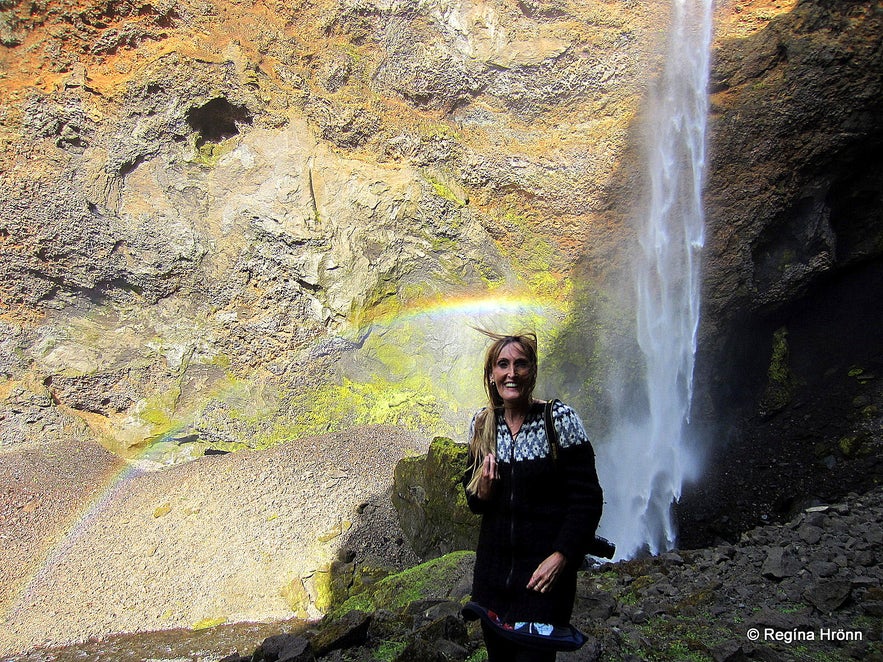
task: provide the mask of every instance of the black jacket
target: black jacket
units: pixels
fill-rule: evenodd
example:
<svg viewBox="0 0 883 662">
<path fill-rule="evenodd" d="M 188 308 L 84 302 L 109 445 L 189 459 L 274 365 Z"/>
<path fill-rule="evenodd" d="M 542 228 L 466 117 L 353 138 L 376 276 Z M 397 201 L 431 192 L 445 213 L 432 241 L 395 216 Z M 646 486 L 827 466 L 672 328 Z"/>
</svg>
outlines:
<svg viewBox="0 0 883 662">
<path fill-rule="evenodd" d="M 534 404 L 513 443 L 501 410 L 496 411 L 497 457 L 500 479 L 491 498 L 485 501 L 467 493 L 467 500 L 471 509 L 482 516 L 473 583 L 472 600 L 498 613 L 506 622 L 531 621 L 564 625 L 569 622 L 575 597 L 576 575 L 595 533 L 602 511 L 602 493 L 596 474 L 593 450 L 577 414 L 568 406 L 556 401 L 552 414 L 559 438 L 560 453 L 556 462 L 552 459 L 545 429 L 542 404 Z M 526 588 L 529 579 L 540 563 L 557 550 L 568 559 L 564 570 L 548 593 L 543 594 Z M 463 481 L 467 483 L 472 471 L 467 470 Z"/>
</svg>

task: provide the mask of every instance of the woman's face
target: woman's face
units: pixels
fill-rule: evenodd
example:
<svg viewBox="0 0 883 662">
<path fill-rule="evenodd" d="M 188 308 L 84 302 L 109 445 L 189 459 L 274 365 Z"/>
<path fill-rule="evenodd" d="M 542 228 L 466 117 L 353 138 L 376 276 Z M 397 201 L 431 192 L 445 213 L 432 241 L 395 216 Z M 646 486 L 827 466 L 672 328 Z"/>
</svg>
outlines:
<svg viewBox="0 0 883 662">
<path fill-rule="evenodd" d="M 505 405 L 524 404 L 530 397 L 532 381 L 532 367 L 520 343 L 516 342 L 511 342 L 502 349 L 493 366 L 491 376 L 497 390 Z"/>
</svg>

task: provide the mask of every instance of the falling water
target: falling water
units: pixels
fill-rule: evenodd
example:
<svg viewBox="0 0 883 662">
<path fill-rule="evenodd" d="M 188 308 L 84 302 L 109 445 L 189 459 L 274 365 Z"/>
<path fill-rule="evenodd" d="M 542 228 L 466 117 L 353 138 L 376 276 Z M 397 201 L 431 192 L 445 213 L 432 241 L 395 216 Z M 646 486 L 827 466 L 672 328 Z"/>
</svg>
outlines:
<svg viewBox="0 0 883 662">
<path fill-rule="evenodd" d="M 711 31 L 712 0 L 673 0 L 671 24 L 663 76 L 652 98 L 647 159 L 650 199 L 644 224 L 640 231 L 640 254 L 636 265 L 637 339 L 645 359 L 647 411 L 640 421 L 619 424 L 598 458 L 608 497 L 602 531 L 617 542 L 621 558 L 645 548 L 653 554 L 673 546 L 676 534 L 672 519 L 672 505 L 680 496 L 682 483 L 698 470 L 685 438 L 685 425 L 689 420 L 700 296 L 700 255 L 704 240 L 702 196 L 704 174 L 707 97 Z"/>
</svg>

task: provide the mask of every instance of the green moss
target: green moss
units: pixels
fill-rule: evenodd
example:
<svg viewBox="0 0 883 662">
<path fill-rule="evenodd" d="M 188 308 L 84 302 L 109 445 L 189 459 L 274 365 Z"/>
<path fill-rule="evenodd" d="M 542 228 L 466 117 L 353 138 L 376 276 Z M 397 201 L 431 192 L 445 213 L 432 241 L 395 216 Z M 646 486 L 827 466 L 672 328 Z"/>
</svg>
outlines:
<svg viewBox="0 0 883 662">
<path fill-rule="evenodd" d="M 709 588 L 705 588 L 697 591 L 687 596 L 677 604 L 678 609 L 690 609 L 713 602 L 715 597 L 715 591 Z"/>
<path fill-rule="evenodd" d="M 566 393 L 573 394 L 568 402 L 580 412 L 585 423 L 591 428 L 587 430 L 593 437 L 604 437 L 613 415 L 609 376 L 614 375 L 622 383 L 621 392 L 643 392 L 644 365 L 634 332 L 634 310 L 628 301 L 590 283 L 583 283 L 572 295 L 573 313 L 569 315 L 567 323 L 550 334 L 546 356 L 540 367 L 547 386 L 546 396 L 551 397 Z"/>
<path fill-rule="evenodd" d="M 838 443 L 838 447 L 842 454 L 847 457 L 853 456 L 860 445 L 860 441 L 858 437 L 854 435 L 846 436 L 839 439 Z"/>
<path fill-rule="evenodd" d="M 374 310 L 381 306 L 397 302 L 397 284 L 393 278 L 380 278 L 371 289 L 365 295 L 364 300 L 360 305 L 354 300 L 350 313 L 350 317 L 352 321 L 360 320 L 364 315 L 366 311 L 377 312 Z"/>
<path fill-rule="evenodd" d="M 508 265 L 530 292 L 541 296 L 566 300 L 570 293 L 571 284 L 567 275 L 573 266 L 560 247 L 550 237 L 548 228 L 541 221 L 531 217 L 518 208 L 511 207 L 502 210 L 501 214 L 490 219 L 495 227 L 499 227 L 501 232 L 496 241 L 499 250 L 507 259 Z M 501 278 L 496 272 L 489 280 L 493 283 Z"/>
<path fill-rule="evenodd" d="M 800 613 L 805 610 L 807 606 L 802 603 L 792 603 L 794 604 L 785 605 L 779 608 L 779 611 L 784 614 L 793 614 Z"/>
<path fill-rule="evenodd" d="M 790 368 L 789 347 L 787 338 L 788 332 L 786 327 L 781 327 L 775 331 L 772 341 L 771 357 L 767 373 L 767 384 L 760 403 L 761 413 L 766 414 L 781 410 L 791 401 L 798 383 Z"/>
<path fill-rule="evenodd" d="M 174 418 L 174 414 L 180 394 L 180 390 L 175 384 L 165 391 L 155 394 L 147 399 L 139 412 L 139 416 L 142 420 L 151 424 L 159 428 L 164 432 L 171 428 Z"/>
<path fill-rule="evenodd" d="M 709 662 L 714 659 L 710 653 L 695 650 L 691 650 L 687 642 L 673 642 L 668 648 L 669 659 L 676 660 L 680 662 Z"/>
<path fill-rule="evenodd" d="M 368 295 L 363 303 L 354 302 L 348 316 L 348 321 L 352 328 L 356 329 L 366 327 L 378 320 L 385 320 L 397 318 L 404 312 L 410 303 L 422 300 L 430 299 L 438 294 L 436 287 L 429 282 L 394 283 L 390 281 L 382 281 L 376 285 Z"/>
<path fill-rule="evenodd" d="M 312 580 L 315 593 L 314 605 L 319 611 L 326 612 L 331 608 L 334 600 L 333 581 L 332 573 L 330 567 L 325 567 L 314 572 Z"/>
<path fill-rule="evenodd" d="M 538 294 L 545 296 L 560 296 L 567 297 L 570 289 L 570 283 L 569 279 L 550 271 L 540 271 L 533 274 L 529 279 L 529 283 L 532 290 Z"/>
<path fill-rule="evenodd" d="M 460 141 L 462 136 L 451 126 L 447 124 L 428 122 L 417 127 L 422 141 L 429 141 L 441 139 L 446 140 Z"/>
<path fill-rule="evenodd" d="M 462 467 L 466 465 L 468 451 L 467 446 L 444 437 L 436 437 L 431 443 L 427 459 L 428 465 L 427 470 L 438 475 L 446 472 L 448 476 L 447 484 L 448 490 L 444 496 L 449 499 L 453 498 L 455 510 L 469 512 L 465 494 L 460 483 L 462 475 Z M 446 513 L 450 510 L 450 503 L 446 502 L 442 505 Z M 433 484 L 441 484 L 441 480 L 435 480 Z"/>
<path fill-rule="evenodd" d="M 857 366 L 853 366 L 849 371 L 849 376 L 855 378 L 859 383 L 863 385 L 875 379 L 875 375 L 866 371 L 861 367 Z"/>
<path fill-rule="evenodd" d="M 446 183 L 434 176 L 425 173 L 424 176 L 431 185 L 436 195 L 454 204 L 458 207 L 464 207 L 468 202 L 468 200 L 458 195 Z"/>
<path fill-rule="evenodd" d="M 410 372 L 415 367 L 415 356 L 410 352 L 405 351 L 404 347 L 400 345 L 391 343 L 387 343 L 381 345 L 376 348 L 375 353 L 378 359 L 389 369 L 398 374 L 404 374 Z"/>
<path fill-rule="evenodd" d="M 781 383 L 788 380 L 790 373 L 788 362 L 789 352 L 787 338 L 787 330 L 784 326 L 774 332 L 771 360 L 768 370 L 768 378 L 773 382 Z"/>
<path fill-rule="evenodd" d="M 310 597 L 300 577 L 296 577 L 280 590 L 280 594 L 291 610 L 299 618 L 308 619 L 308 608 L 310 604 Z"/>
<path fill-rule="evenodd" d="M 453 581 L 455 572 L 467 557 L 474 556 L 474 552 L 460 551 L 446 555 L 384 578 L 365 591 L 348 599 L 330 614 L 331 618 L 338 618 L 352 610 L 372 612 L 378 609 L 397 610 L 404 608 L 412 602 L 429 597 L 447 595 Z"/>
<path fill-rule="evenodd" d="M 448 438 L 436 437 L 431 443 L 427 454 L 422 457 L 404 460 L 395 467 L 395 485 L 421 486 L 422 490 L 420 519 L 422 523 L 411 542 L 418 555 L 428 557 L 438 553 L 438 544 L 445 540 L 445 549 L 473 550 L 477 543 L 480 520 L 468 507 L 461 482 L 463 469 L 466 465 L 468 450 L 466 444 L 459 444 Z M 392 496 L 395 507 L 408 511 L 412 508 L 407 499 L 401 500 L 397 493 Z"/>
<path fill-rule="evenodd" d="M 636 578 L 629 585 L 627 590 L 619 597 L 619 601 L 624 604 L 633 605 L 638 604 L 641 600 L 643 590 L 655 583 L 655 581 L 650 575 L 643 575 Z"/>
<path fill-rule="evenodd" d="M 292 416 L 278 418 L 269 430 L 255 437 L 255 448 L 265 448 L 289 440 L 355 425 L 396 425 L 412 430 L 448 430 L 451 426 L 440 417 L 446 395 L 432 381 L 430 375 L 414 374 L 400 379 L 378 377 L 366 382 L 344 379 L 342 384 L 328 384 L 309 392 L 292 395 L 292 411 L 298 412 Z M 391 349 L 386 358 L 394 364 L 396 359 L 405 360 L 404 356 Z"/>
<path fill-rule="evenodd" d="M 222 616 L 220 617 L 202 619 L 194 624 L 191 629 L 197 631 L 207 629 L 221 625 L 227 622 L 227 618 Z"/>
<path fill-rule="evenodd" d="M 731 634 L 720 630 L 713 625 L 715 621 L 708 613 L 689 618 L 661 616 L 650 619 L 646 624 L 640 627 L 641 635 L 638 656 L 649 662 L 709 662 L 714 659 L 711 653 L 711 647 L 727 639 Z"/>
<path fill-rule="evenodd" d="M 237 144 L 235 140 L 226 140 L 219 143 L 206 142 L 200 145 L 194 145 L 195 149 L 194 156 L 192 160 L 193 162 L 206 167 L 212 167 L 216 166 L 222 156 L 232 151 Z"/>
<path fill-rule="evenodd" d="M 232 363 L 231 358 L 226 354 L 220 353 L 213 356 L 209 362 L 210 364 L 215 365 L 226 370 L 230 368 Z"/>
<path fill-rule="evenodd" d="M 522 213 L 508 208 L 503 215 L 503 219 L 507 224 L 515 226 L 519 228 L 524 228 L 530 225 L 531 221 L 529 217 Z"/>
<path fill-rule="evenodd" d="M 384 662 L 395 660 L 400 653 L 406 648 L 407 642 L 382 641 L 372 653 L 373 655 L 373 659 Z"/>
</svg>

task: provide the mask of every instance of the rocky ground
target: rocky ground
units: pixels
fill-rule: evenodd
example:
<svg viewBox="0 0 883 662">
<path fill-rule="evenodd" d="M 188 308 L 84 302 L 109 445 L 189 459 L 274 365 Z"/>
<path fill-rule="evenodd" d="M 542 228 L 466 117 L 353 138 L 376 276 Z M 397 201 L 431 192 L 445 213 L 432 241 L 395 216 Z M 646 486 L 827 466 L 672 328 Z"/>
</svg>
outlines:
<svg viewBox="0 0 883 662">
<path fill-rule="evenodd" d="M 877 490 L 864 496 L 853 495 L 844 503 L 810 508 L 785 525 L 766 526 L 746 533 L 738 543 L 594 567 L 581 574 L 573 622 L 591 636 L 580 651 L 558 655 L 560 660 L 574 662 L 663 660 L 733 662 L 749 660 L 790 661 L 883 660 L 883 596 L 880 552 L 883 533 L 883 491 Z M 370 591 L 373 601 L 356 596 L 319 627 L 305 633 L 269 637 L 252 655 L 227 657 L 225 662 L 341 660 L 394 660 L 401 662 L 483 659 L 478 631 L 457 619 L 458 608 L 465 597 L 469 567 L 461 553 L 454 553 L 425 565 L 427 577 L 446 564 L 450 574 L 421 599 L 402 605 L 399 596 L 407 583 L 395 584 L 397 577 L 387 578 Z M 348 607 L 368 608 L 372 613 L 347 612 Z"/>
<path fill-rule="evenodd" d="M 842 502 L 812 506 L 785 523 L 748 530 L 738 542 L 593 567 L 581 574 L 573 622 L 591 637 L 584 649 L 559 656 L 561 661 L 638 660 L 790 661 L 883 660 L 883 567 L 883 488 L 850 497 Z M 327 618 L 308 627 L 303 621 L 265 619 L 267 623 L 212 626 L 210 621 L 158 632 L 106 636 L 63 647 L 42 648 L 4 658 L 16 662 L 114 659 L 208 662 L 258 660 L 380 660 L 483 660 L 479 632 L 459 619 L 459 608 L 469 594 L 472 553 L 456 552 L 376 581 L 357 582 L 348 596 L 337 594 Z M 59 560 L 48 575 L 17 603 L 5 625 L 18 637 L 18 648 L 5 644 L 7 653 L 54 639 L 58 643 L 97 634 L 96 622 L 108 626 L 107 608 L 120 586 L 107 583 L 106 576 L 120 571 L 117 559 L 124 545 L 129 559 L 138 560 L 137 542 L 125 543 L 125 521 L 109 519 L 113 526 L 90 538 L 91 564 L 78 563 L 75 542 L 67 559 Z M 355 478 L 354 465 L 367 467 L 408 439 L 385 429 L 360 430 L 360 453 L 339 470 L 352 472 L 352 479 L 326 477 L 324 489 L 342 490 L 329 484 L 348 480 L 355 510 L 372 515 L 358 519 L 340 548 L 351 552 L 339 554 L 362 568 L 385 563 L 402 567 L 415 562 L 403 544 L 387 494 L 364 500 L 364 480 Z M 273 528 L 248 500 L 238 499 L 250 516 L 244 519 L 229 508 L 223 523 L 166 541 L 184 551 L 190 542 L 207 535 L 224 554 L 212 556 L 194 547 L 190 559 L 212 559 L 198 570 L 211 580 L 196 588 L 184 565 L 166 565 L 167 580 L 155 575 L 145 581 L 138 602 L 144 605 L 173 605 L 177 587 L 197 592 L 225 580 L 233 548 L 248 557 L 246 538 L 259 538 L 268 550 L 285 555 L 273 542 Z M 248 487 L 237 493 L 286 494 L 286 488 L 261 478 L 260 467 L 299 466 L 304 473 L 315 470 L 296 464 L 297 444 L 270 451 L 206 459 L 187 468 L 187 484 L 198 485 L 202 467 L 211 467 L 220 491 L 231 494 L 221 477 L 232 472 Z M 173 504 L 169 513 L 149 515 L 158 521 L 185 507 L 172 482 L 151 478 L 152 495 Z M 278 577 L 263 575 L 257 578 L 271 588 L 248 598 L 268 612 L 279 591 Z M 340 453 L 340 436 L 320 438 L 330 467 L 347 461 Z M 386 475 L 376 474 L 376 496 L 389 485 L 390 464 Z M 59 606 L 74 603 L 79 628 Z M 129 613 L 128 630 L 151 625 Z M 90 581 L 97 599 L 85 603 L 83 587 Z M 78 576 L 79 594 L 63 581 L 66 574 Z M 310 518 L 312 535 L 327 524 Z M 137 563 L 132 562 L 129 577 L 140 576 Z M 201 510 L 191 524 L 211 517 Z M 165 475 L 182 476 L 181 467 Z M 287 525 L 291 537 L 301 534 Z"/>
<path fill-rule="evenodd" d="M 368 563 L 401 568 L 418 562 L 395 531 L 395 514 L 388 495 L 395 463 L 406 454 L 425 450 L 423 438 L 410 432 L 383 427 L 370 427 L 293 442 L 265 451 L 209 456 L 160 471 L 145 471 L 136 464 L 122 462 L 95 444 L 17 446 L 0 454 L 1 601 L 0 654 L 11 654 L 37 646 L 57 645 L 115 633 L 180 628 L 202 628 L 228 621 L 277 620 L 317 614 L 307 602 L 320 600 L 327 589 L 329 564 L 343 552 Z"/>
<path fill-rule="evenodd" d="M 579 596 L 576 623 L 598 637 L 597 646 L 601 659 L 627 659 L 802 660 L 883 659 L 880 617 L 883 613 L 883 570 L 880 565 L 883 536 L 883 491 L 878 489 L 864 496 L 851 495 L 844 503 L 812 507 L 785 524 L 761 527 L 743 534 L 739 542 L 602 567 L 598 573 L 584 578 Z M 578 659 L 594 659 L 587 653 Z"/>
</svg>

